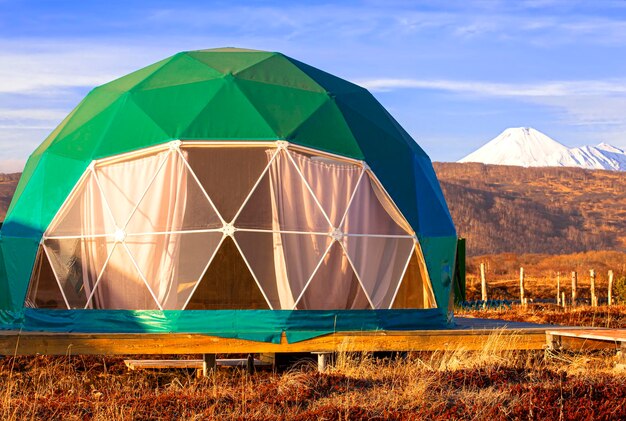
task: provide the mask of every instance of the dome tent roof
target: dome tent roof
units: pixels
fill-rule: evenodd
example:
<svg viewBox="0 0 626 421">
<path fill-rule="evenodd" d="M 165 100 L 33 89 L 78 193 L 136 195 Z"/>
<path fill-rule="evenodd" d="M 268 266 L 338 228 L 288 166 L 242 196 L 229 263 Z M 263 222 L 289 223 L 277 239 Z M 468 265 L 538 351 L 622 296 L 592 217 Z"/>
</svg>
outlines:
<svg viewBox="0 0 626 421">
<path fill-rule="evenodd" d="M 223 49 L 182 52 L 92 90 L 86 97 L 32 154 L 26 166 L 2 230 L 2 248 L 5 262 L 4 275 L 0 274 L 0 289 L 11 291 L 0 304 L 4 308 L 21 308 L 39 239 L 81 175 L 93 160 L 164 143 L 174 139 L 195 140 L 234 140 L 238 141 L 281 140 L 364 161 L 371 167 L 418 236 L 431 274 L 439 274 L 444 261 L 450 265 L 454 255 L 455 230 L 429 158 L 424 152 L 367 90 L 279 53 L 228 48 Z M 436 298 L 441 307 L 447 299 L 448 287 L 433 279 Z M 13 280 L 22 286 L 8 285 L 7 278 Z"/>
</svg>

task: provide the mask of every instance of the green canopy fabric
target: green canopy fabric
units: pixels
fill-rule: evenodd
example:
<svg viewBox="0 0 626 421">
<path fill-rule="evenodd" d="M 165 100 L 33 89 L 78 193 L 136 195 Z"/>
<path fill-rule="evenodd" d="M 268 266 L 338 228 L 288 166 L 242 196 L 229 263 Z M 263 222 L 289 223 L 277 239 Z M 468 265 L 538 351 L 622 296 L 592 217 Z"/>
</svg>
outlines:
<svg viewBox="0 0 626 421">
<path fill-rule="evenodd" d="M 180 53 L 92 90 L 30 156 L 10 207 L 0 235 L 0 309 L 5 326 L 15 327 L 16 320 L 23 320 L 24 302 L 39 243 L 45 230 L 86 168 L 95 160 L 179 139 L 187 141 L 266 141 L 285 140 L 291 143 L 365 161 L 380 180 L 417 235 L 424 255 L 438 307 L 438 320 L 445 322 L 456 248 L 456 232 L 430 160 L 420 147 L 367 90 L 279 53 L 236 49 L 215 49 Z M 143 326 L 140 331 L 151 330 Z"/>
</svg>

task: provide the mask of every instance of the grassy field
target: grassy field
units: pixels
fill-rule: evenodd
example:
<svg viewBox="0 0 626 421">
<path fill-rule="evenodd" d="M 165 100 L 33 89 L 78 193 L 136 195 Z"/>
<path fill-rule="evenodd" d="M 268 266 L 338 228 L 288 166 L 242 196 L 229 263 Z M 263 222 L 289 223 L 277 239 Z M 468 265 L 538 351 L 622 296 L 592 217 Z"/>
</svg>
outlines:
<svg viewBox="0 0 626 421">
<path fill-rule="evenodd" d="M 122 419 L 259 419 L 332 420 L 355 419 L 494 419 L 624 419 L 626 415 L 626 371 L 610 353 L 547 355 L 543 352 L 512 352 L 499 350 L 499 338 L 496 334 L 480 353 L 454 350 L 438 353 L 413 354 L 394 359 L 376 359 L 369 355 L 339 354 L 335 365 L 322 375 L 311 365 L 303 364 L 283 373 L 259 372 L 249 376 L 244 370 L 224 369 L 207 378 L 196 378 L 189 372 L 169 370 L 158 372 L 127 371 L 121 358 L 75 357 L 27 357 L 6 358 L 0 362 L 0 416 L 3 420 L 24 419 L 92 419 L 99 420 Z"/>
<path fill-rule="evenodd" d="M 76 356 L 54 357 L 8 357 L 0 360 L 0 418 L 4 420 L 29 419 L 122 419 L 224 419 L 295 420 L 392 419 L 474 419 L 478 420 L 539 419 L 626 419 L 626 367 L 613 351 L 597 351 L 585 353 L 552 353 L 548 351 L 505 351 L 503 345 L 504 337 L 495 332 L 480 352 L 452 349 L 442 352 L 400 354 L 394 357 L 380 358 L 371 354 L 340 353 L 326 373 L 320 374 L 312 363 L 302 363 L 282 372 L 260 371 L 252 375 L 241 369 L 225 368 L 206 378 L 196 378 L 193 372 L 184 370 L 128 371 L 121 357 L 92 357 Z M 626 306 L 566 309 L 531 305 L 526 308 L 515 306 L 510 310 L 461 311 L 462 315 L 472 317 L 494 317 L 511 320 L 617 327 L 626 328 Z"/>
</svg>

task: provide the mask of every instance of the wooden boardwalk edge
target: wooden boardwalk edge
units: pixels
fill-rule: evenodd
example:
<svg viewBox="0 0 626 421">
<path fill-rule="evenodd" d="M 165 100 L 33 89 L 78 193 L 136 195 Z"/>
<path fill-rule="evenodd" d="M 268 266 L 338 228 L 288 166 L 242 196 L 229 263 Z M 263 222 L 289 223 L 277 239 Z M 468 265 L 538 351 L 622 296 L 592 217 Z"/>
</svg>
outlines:
<svg viewBox="0 0 626 421">
<path fill-rule="evenodd" d="M 615 349 L 623 352 L 626 348 L 626 329 L 590 328 L 569 329 L 565 328 L 563 329 L 550 329 L 546 330 L 546 340 L 548 348 L 554 350 L 576 350 L 580 351 L 584 350 L 601 349 Z"/>
<path fill-rule="evenodd" d="M 438 351 L 462 349 L 472 351 L 487 349 L 500 350 L 542 350 L 546 344 L 546 328 L 525 328 L 519 329 L 497 328 L 473 330 L 465 329 L 440 330 L 398 331 L 350 332 L 334 333 L 295 343 L 287 343 L 284 335 L 280 344 L 217 337 L 198 334 L 97 334 L 75 333 L 7 332 L 0 332 L 0 355 L 34 355 L 38 354 L 57 355 L 88 355 L 177 354 L 217 354 L 264 353 L 326 352 L 349 351 L 353 352 L 370 351 Z"/>
</svg>

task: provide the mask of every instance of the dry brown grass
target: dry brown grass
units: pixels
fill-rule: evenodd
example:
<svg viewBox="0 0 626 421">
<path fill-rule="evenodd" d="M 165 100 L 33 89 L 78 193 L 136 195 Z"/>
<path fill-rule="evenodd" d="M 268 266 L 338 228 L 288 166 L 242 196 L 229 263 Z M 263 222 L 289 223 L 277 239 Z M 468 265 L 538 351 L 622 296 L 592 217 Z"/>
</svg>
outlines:
<svg viewBox="0 0 626 421">
<path fill-rule="evenodd" d="M 197 379 L 190 372 L 170 370 L 155 372 L 127 371 L 120 357 L 26 357 L 6 358 L 0 362 L 0 417 L 4 420 L 29 419 L 258 419 L 495 419 L 578 419 L 589 417 L 600 419 L 623 419 L 626 415 L 626 379 L 611 354 L 560 355 L 544 359 L 544 352 L 517 352 L 503 349 L 503 337 L 496 332 L 480 352 L 471 352 L 461 349 L 430 353 L 414 353 L 395 358 L 374 358 L 373 354 L 341 353 L 325 375 L 317 373 L 314 366 L 306 364 L 282 373 L 259 372 L 251 376 L 240 370 L 221 370 L 209 377 Z"/>
<path fill-rule="evenodd" d="M 455 311 L 456 316 L 474 317 L 524 322 L 572 326 L 580 326 L 626 329 L 626 305 L 604 306 L 593 307 L 588 305 L 579 306 L 574 308 L 569 307 L 564 309 L 555 305 L 531 304 L 527 306 L 514 305 L 510 308 L 506 307 L 494 309 L 469 310 L 460 308 Z"/>
</svg>

